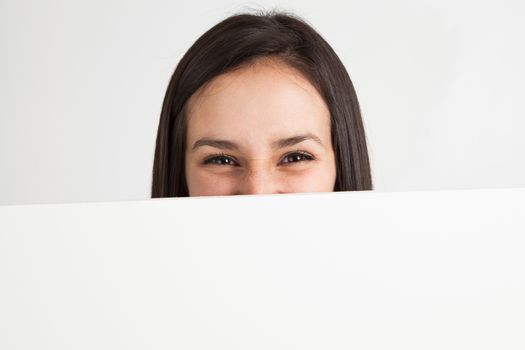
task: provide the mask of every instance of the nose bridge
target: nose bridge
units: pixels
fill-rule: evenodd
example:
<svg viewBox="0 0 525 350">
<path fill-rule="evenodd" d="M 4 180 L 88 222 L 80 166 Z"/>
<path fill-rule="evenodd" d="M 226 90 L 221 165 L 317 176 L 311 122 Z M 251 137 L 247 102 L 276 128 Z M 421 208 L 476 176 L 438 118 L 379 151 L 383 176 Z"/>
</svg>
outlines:
<svg viewBox="0 0 525 350">
<path fill-rule="evenodd" d="M 259 163 L 247 170 L 245 175 L 243 181 L 241 192 L 244 194 L 269 194 L 275 192 L 275 186 L 271 171 L 262 161 L 255 163 Z"/>
</svg>

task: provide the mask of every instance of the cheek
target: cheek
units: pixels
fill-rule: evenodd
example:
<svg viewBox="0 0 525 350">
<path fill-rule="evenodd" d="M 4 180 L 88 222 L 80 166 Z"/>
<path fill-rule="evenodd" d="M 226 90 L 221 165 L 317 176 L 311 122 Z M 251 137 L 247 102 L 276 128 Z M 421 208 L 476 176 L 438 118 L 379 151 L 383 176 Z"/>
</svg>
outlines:
<svg viewBox="0 0 525 350">
<path fill-rule="evenodd" d="M 335 176 L 336 178 L 335 165 L 331 162 L 325 162 L 325 163 L 302 169 L 298 168 L 280 169 L 275 171 L 272 175 L 268 175 L 267 180 L 271 182 L 267 188 L 274 193 L 326 192 L 332 192 L 335 184 Z M 187 170 L 186 177 L 190 196 L 230 195 L 239 193 L 240 189 L 245 187 L 245 178 L 242 171 L 234 173 L 216 173 L 195 167 L 190 166 Z"/>
<path fill-rule="evenodd" d="M 236 185 L 236 181 L 230 177 L 221 176 L 197 169 L 193 169 L 189 168 L 186 174 L 186 178 L 189 192 L 189 196 L 199 196 L 222 195 L 229 195 L 233 193 Z"/>
<path fill-rule="evenodd" d="M 329 166 L 319 166 L 297 174 L 284 174 L 282 180 L 283 186 L 283 192 L 291 193 L 308 192 L 332 192 L 335 184 L 335 166 L 333 169 Z"/>
</svg>

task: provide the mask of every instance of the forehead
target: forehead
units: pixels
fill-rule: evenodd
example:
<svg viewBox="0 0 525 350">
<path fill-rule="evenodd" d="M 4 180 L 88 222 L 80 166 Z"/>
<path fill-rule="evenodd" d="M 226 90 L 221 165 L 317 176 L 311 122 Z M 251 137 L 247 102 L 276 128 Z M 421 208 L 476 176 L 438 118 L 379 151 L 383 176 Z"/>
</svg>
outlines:
<svg viewBox="0 0 525 350">
<path fill-rule="evenodd" d="M 220 136 L 240 140 L 244 137 L 248 139 L 268 137 L 277 137 L 296 132 L 316 132 L 321 138 L 323 133 L 329 132 L 330 118 L 329 110 L 324 101 L 315 88 L 299 71 L 283 63 L 265 60 L 219 76 L 211 81 L 193 95 L 188 102 L 187 116 L 188 120 L 188 138 L 196 138 L 202 136 Z"/>
</svg>

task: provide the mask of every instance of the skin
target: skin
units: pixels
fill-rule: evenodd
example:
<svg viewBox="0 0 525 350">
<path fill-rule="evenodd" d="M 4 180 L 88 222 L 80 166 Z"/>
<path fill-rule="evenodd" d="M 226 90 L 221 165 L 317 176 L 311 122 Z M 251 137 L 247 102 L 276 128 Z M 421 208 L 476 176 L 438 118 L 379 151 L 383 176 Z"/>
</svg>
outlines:
<svg viewBox="0 0 525 350">
<path fill-rule="evenodd" d="M 298 192 L 331 192 L 334 188 L 336 177 L 335 157 L 331 141 L 330 114 L 327 105 L 317 91 L 299 71 L 274 59 L 261 59 L 251 65 L 218 76 L 193 94 L 188 102 L 187 117 L 187 141 L 185 149 L 185 173 L 190 196 L 291 193 Z"/>
</svg>

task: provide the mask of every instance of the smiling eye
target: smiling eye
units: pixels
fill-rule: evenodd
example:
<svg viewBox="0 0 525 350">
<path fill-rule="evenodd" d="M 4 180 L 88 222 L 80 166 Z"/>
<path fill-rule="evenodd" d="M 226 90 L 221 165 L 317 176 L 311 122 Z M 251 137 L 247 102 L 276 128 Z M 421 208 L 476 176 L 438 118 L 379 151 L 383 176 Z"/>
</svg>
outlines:
<svg viewBox="0 0 525 350">
<path fill-rule="evenodd" d="M 228 156 L 224 155 L 216 155 L 206 159 L 203 163 L 205 164 L 222 165 L 220 166 L 225 165 L 236 166 L 238 165 L 234 159 Z"/>
<path fill-rule="evenodd" d="M 305 152 L 295 152 L 290 154 L 289 154 L 284 157 L 282 163 L 288 164 L 292 163 L 296 163 L 304 161 L 310 161 L 314 159 L 315 158 L 311 155 Z"/>
</svg>

